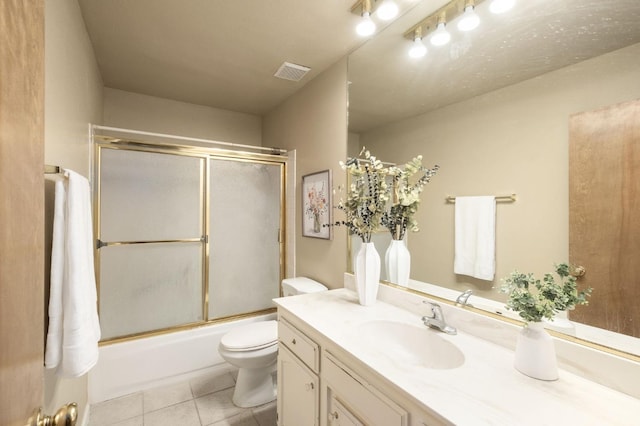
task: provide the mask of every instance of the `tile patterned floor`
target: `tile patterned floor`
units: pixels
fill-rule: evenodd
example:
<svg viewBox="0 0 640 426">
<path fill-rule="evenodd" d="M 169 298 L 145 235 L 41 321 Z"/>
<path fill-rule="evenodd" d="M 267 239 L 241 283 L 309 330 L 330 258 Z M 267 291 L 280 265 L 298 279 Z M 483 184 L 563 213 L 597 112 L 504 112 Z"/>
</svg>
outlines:
<svg viewBox="0 0 640 426">
<path fill-rule="evenodd" d="M 231 400 L 235 383 L 233 373 L 223 372 L 200 377 L 189 381 L 140 392 L 92 405 L 90 411 L 89 426 L 141 426 L 145 425 L 162 426 L 166 425 L 195 426 L 276 426 L 276 401 L 261 406 L 248 409 L 237 408 Z"/>
</svg>

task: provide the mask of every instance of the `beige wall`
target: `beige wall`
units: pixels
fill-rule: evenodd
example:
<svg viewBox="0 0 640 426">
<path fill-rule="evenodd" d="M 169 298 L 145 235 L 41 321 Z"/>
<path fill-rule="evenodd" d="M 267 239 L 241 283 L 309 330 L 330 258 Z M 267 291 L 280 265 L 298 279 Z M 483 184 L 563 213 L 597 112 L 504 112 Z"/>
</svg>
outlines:
<svg viewBox="0 0 640 426">
<path fill-rule="evenodd" d="M 536 78 L 423 115 L 408 119 L 362 135 L 361 142 L 382 160 L 403 162 L 419 154 L 423 154 L 425 165 L 439 164 L 442 168 L 426 188 L 418 218 L 421 230 L 419 234 L 409 234 L 409 244 L 412 254 L 412 278 L 461 290 L 471 288 L 497 296 L 494 286 L 513 269 L 540 274 L 551 271 L 554 263 L 568 261 L 568 119 L 571 114 L 633 99 L 640 98 L 640 44 Z M 516 193 L 518 198 L 515 203 L 499 203 L 497 208 L 496 281 L 490 282 L 453 274 L 454 206 L 444 202 L 446 195 L 501 195 Z"/>
<path fill-rule="evenodd" d="M 343 287 L 343 273 L 346 269 L 346 231 L 342 228 L 335 228 L 333 240 L 324 240 L 301 236 L 301 213 L 300 188 L 302 176 L 321 170 L 331 169 L 333 173 L 333 186 L 344 185 L 345 175 L 338 165 L 338 161 L 346 159 L 347 147 L 347 61 L 343 59 L 310 82 L 301 90 L 265 116 L 263 122 L 263 142 L 265 146 L 276 146 L 296 151 L 297 160 L 295 181 L 296 207 L 296 218 L 295 222 L 297 267 L 296 274 L 317 280 L 331 288 Z"/>
<path fill-rule="evenodd" d="M 45 139 L 44 156 L 45 163 L 72 169 L 87 177 L 90 171 L 90 142 L 89 123 L 100 123 L 102 119 L 102 81 L 77 1 L 66 1 L 46 0 L 45 7 Z M 87 376 L 75 379 L 61 379 L 54 375 L 52 371 L 46 369 L 44 407 L 46 413 L 53 413 L 63 404 L 72 401 L 79 403 L 81 420 L 86 413 L 85 406 L 87 402 Z M 45 218 L 45 288 L 48 288 L 48 278 L 49 274 L 52 213 L 52 185 L 47 182 L 46 189 L 47 200 Z"/>
<path fill-rule="evenodd" d="M 104 125 L 123 128 L 228 142 L 251 145 L 262 145 L 262 118 L 256 115 L 236 112 L 203 106 L 113 89 L 104 88 Z"/>
</svg>

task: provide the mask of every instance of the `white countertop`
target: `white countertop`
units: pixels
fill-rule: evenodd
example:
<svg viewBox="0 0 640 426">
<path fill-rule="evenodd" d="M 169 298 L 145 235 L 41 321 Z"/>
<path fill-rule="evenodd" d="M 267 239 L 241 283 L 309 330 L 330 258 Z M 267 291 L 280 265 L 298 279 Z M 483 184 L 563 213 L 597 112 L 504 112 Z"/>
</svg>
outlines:
<svg viewBox="0 0 640 426">
<path fill-rule="evenodd" d="M 406 365 L 383 353 L 371 350 L 364 342 L 358 327 L 366 322 L 385 320 L 421 326 L 422 322 L 418 315 L 381 301 L 370 307 L 359 306 L 356 293 L 346 289 L 275 299 L 276 304 L 316 330 L 326 338 L 358 359 L 416 402 L 439 414 L 453 423 L 461 425 L 640 425 L 640 400 L 598 384 L 561 369 L 559 381 L 547 382 L 529 378 L 513 368 L 513 351 L 462 332 L 452 336 L 433 330 L 442 338 L 456 345 L 465 355 L 464 365 L 453 369 L 441 370 Z"/>
</svg>

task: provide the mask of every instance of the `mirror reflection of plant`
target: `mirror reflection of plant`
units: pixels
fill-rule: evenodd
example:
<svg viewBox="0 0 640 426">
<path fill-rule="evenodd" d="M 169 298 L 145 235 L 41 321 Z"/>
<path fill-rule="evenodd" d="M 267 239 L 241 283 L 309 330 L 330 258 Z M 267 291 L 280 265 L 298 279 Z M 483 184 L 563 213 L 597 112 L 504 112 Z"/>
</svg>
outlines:
<svg viewBox="0 0 640 426">
<path fill-rule="evenodd" d="M 345 220 L 334 222 L 334 226 L 346 226 L 350 232 L 359 236 L 364 243 L 369 243 L 373 233 L 379 230 L 383 213 L 384 214 L 390 191 L 385 179 L 389 171 L 383 166 L 382 162 L 363 148 L 358 157 L 349 159 L 346 163 L 340 162 L 342 169 L 347 171 L 351 178 L 346 200 L 341 199 L 336 208 L 343 211 L 346 216 Z"/>
<path fill-rule="evenodd" d="M 435 175 L 440 166 L 436 165 L 431 169 L 427 168 L 422 165 L 422 156 L 420 155 L 408 162 L 402 167 L 393 166 L 388 169 L 388 173 L 392 177 L 393 183 L 393 199 L 390 207 L 383 215 L 381 219 L 381 224 L 390 231 L 391 235 L 394 240 L 400 240 L 404 239 L 407 229 L 417 233 L 419 229 L 415 214 L 417 213 L 420 201 L 420 195 L 425 185 L 430 182 L 431 177 Z M 422 174 L 419 178 L 415 179 L 420 172 Z"/>
<path fill-rule="evenodd" d="M 551 320 L 558 311 L 571 310 L 576 306 L 589 304 L 587 298 L 591 295 L 592 287 L 581 291 L 577 290 L 576 278 L 570 275 L 570 266 L 564 262 L 555 266 L 555 272 L 560 278 L 558 284 L 553 275 L 548 273 L 544 275 L 543 281 L 536 279 L 532 273 L 526 274 L 514 271 L 506 278 L 502 279 L 503 284 L 499 290 L 510 295 L 505 308 L 519 313 L 519 316 L 528 322 L 540 322 L 543 318 Z"/>
</svg>

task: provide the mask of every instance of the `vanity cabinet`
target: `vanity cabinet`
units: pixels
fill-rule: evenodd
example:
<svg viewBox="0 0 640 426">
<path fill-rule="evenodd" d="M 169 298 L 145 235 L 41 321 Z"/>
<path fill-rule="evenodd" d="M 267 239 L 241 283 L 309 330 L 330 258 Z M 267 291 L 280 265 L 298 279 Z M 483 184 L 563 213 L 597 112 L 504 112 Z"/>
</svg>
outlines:
<svg viewBox="0 0 640 426">
<path fill-rule="evenodd" d="M 319 426 L 319 403 L 320 399 L 319 366 L 319 345 L 284 319 L 280 318 L 278 325 L 278 333 L 279 345 L 277 365 L 278 398 L 277 400 L 278 426 Z"/>
<path fill-rule="evenodd" d="M 386 385 L 368 374 L 366 368 L 356 365 L 327 339 L 285 312 L 279 311 L 278 331 L 279 335 L 278 370 L 278 397 L 277 402 L 278 426 L 419 426 L 448 424 L 437 417 L 427 413 L 410 401 L 397 394 L 390 395 Z"/>
<path fill-rule="evenodd" d="M 372 386 L 364 379 L 345 365 L 330 353 L 325 351 L 322 360 L 322 369 L 323 389 L 326 389 L 328 420 L 330 426 L 360 425 L 408 426 L 408 412 Z"/>
</svg>

